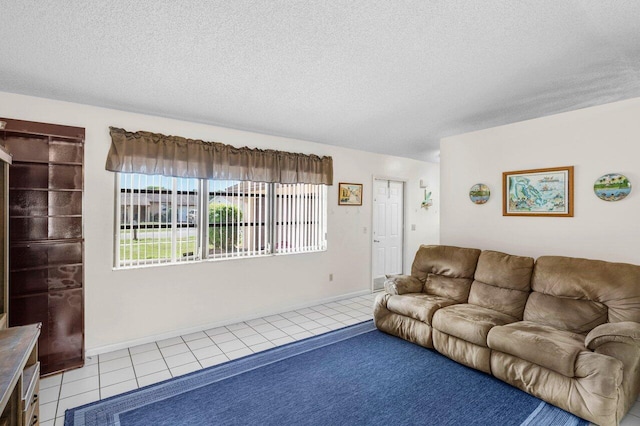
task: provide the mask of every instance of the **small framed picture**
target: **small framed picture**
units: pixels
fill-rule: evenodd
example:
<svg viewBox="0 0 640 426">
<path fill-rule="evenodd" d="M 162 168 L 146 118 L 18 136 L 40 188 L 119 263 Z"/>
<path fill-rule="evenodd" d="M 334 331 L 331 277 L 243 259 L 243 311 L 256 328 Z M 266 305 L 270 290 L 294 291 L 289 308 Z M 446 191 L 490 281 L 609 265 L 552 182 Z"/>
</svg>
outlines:
<svg viewBox="0 0 640 426">
<path fill-rule="evenodd" d="M 505 172 L 503 174 L 503 216 L 536 216 L 559 217 L 573 217 L 573 166 Z"/>
<path fill-rule="evenodd" d="M 353 206 L 362 206 L 362 197 L 363 185 L 354 183 L 343 183 L 339 183 L 338 200 L 338 205 Z"/>
</svg>

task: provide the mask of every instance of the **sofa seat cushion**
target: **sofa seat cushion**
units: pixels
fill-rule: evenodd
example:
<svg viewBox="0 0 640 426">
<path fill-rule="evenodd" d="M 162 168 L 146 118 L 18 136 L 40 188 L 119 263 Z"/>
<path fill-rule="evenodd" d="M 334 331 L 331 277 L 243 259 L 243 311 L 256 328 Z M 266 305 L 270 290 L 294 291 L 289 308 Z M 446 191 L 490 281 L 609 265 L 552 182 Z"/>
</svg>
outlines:
<svg viewBox="0 0 640 426">
<path fill-rule="evenodd" d="M 434 313 L 439 309 L 457 303 L 453 300 L 440 296 L 436 296 L 423 293 L 410 293 L 402 295 L 394 295 L 390 296 L 387 302 L 387 309 L 395 313 L 403 315 L 423 322 L 430 325 Z"/>
<path fill-rule="evenodd" d="M 434 315 L 432 322 L 433 327 L 439 331 L 477 345 L 487 347 L 487 335 L 493 326 L 509 324 L 519 320 L 509 315 L 485 307 L 469 304 L 457 304 L 439 309 Z"/>
<path fill-rule="evenodd" d="M 502 326 L 496 326 L 489 331 L 487 342 L 489 348 L 501 352 L 518 357 L 529 362 L 554 371 L 567 377 L 575 377 L 576 359 L 581 352 L 588 351 L 585 346 L 585 336 L 563 330 L 559 330 L 549 326 L 526 321 L 522 321 Z"/>
</svg>

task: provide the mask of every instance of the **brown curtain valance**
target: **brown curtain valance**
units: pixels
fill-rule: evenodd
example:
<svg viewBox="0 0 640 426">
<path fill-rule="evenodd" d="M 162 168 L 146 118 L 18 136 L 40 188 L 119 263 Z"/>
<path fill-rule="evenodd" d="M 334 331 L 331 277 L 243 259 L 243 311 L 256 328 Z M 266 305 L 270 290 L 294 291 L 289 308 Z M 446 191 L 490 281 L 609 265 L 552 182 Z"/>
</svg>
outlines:
<svg viewBox="0 0 640 426">
<path fill-rule="evenodd" d="M 247 147 L 239 148 L 217 142 L 208 142 L 142 131 L 136 132 L 129 132 L 123 129 L 110 127 L 112 141 L 106 164 L 106 169 L 117 172 L 151 174 L 179 177 L 265 182 L 274 183 L 303 183 L 332 185 L 333 177 L 333 164 L 332 157 L 311 155 L 272 150 L 251 149 Z"/>
</svg>

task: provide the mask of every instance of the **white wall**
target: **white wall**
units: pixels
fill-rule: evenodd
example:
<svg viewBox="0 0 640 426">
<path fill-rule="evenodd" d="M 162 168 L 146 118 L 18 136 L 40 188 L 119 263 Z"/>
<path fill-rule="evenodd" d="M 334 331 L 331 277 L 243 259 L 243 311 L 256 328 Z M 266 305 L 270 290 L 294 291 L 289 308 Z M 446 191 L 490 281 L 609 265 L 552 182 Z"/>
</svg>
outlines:
<svg viewBox="0 0 640 426">
<path fill-rule="evenodd" d="M 418 180 L 425 179 L 433 189 L 439 187 L 439 165 L 346 149 L 315 143 L 114 110 L 0 92 L 0 116 L 18 119 L 82 127 L 86 128 L 84 218 L 85 246 L 85 341 L 88 354 L 101 352 L 208 327 L 283 311 L 346 295 L 371 291 L 371 186 L 373 175 L 407 179 L 407 225 L 416 224 L 416 231 L 406 231 L 407 254 L 405 264 L 408 268 L 420 243 L 439 243 L 438 198 L 435 190 L 436 206 L 428 211 L 418 208 L 423 197 Z M 127 270 L 113 270 L 114 194 L 114 175 L 104 169 L 110 142 L 108 126 L 121 127 L 132 131 L 143 130 L 244 146 L 328 155 L 334 158 L 334 186 L 329 188 L 328 247 L 327 252 Z M 339 181 L 364 183 L 364 202 L 362 207 L 337 207 L 337 185 Z M 331 272 L 335 280 L 329 282 Z"/>
<path fill-rule="evenodd" d="M 446 138 L 441 141 L 441 243 L 498 250 L 509 253 L 537 257 L 541 255 L 566 255 L 640 264 L 640 221 L 640 98 L 628 100 Z M 575 209 L 573 218 L 530 217 L 502 217 L 502 172 L 569 165 L 575 166 L 574 177 Z M 625 174 L 635 186 L 629 196 L 619 202 L 608 202 L 598 199 L 593 192 L 593 184 L 600 175 L 613 172 Z M 474 205 L 468 197 L 469 188 L 476 183 L 484 183 L 490 186 L 491 198 L 485 205 Z"/>
</svg>

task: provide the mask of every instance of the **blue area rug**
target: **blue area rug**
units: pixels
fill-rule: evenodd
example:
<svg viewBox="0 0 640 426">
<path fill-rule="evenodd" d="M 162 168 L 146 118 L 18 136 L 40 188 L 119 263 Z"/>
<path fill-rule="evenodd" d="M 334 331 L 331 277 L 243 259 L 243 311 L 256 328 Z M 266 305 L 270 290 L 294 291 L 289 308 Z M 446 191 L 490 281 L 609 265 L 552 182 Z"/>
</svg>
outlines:
<svg viewBox="0 0 640 426">
<path fill-rule="evenodd" d="M 67 411 L 65 419 L 65 426 L 95 426 L 110 425 L 133 426 L 164 425 L 496 425 L 588 425 L 584 421 L 479 371 L 458 364 L 435 352 L 378 331 L 370 321 L 279 347 Z"/>
</svg>

